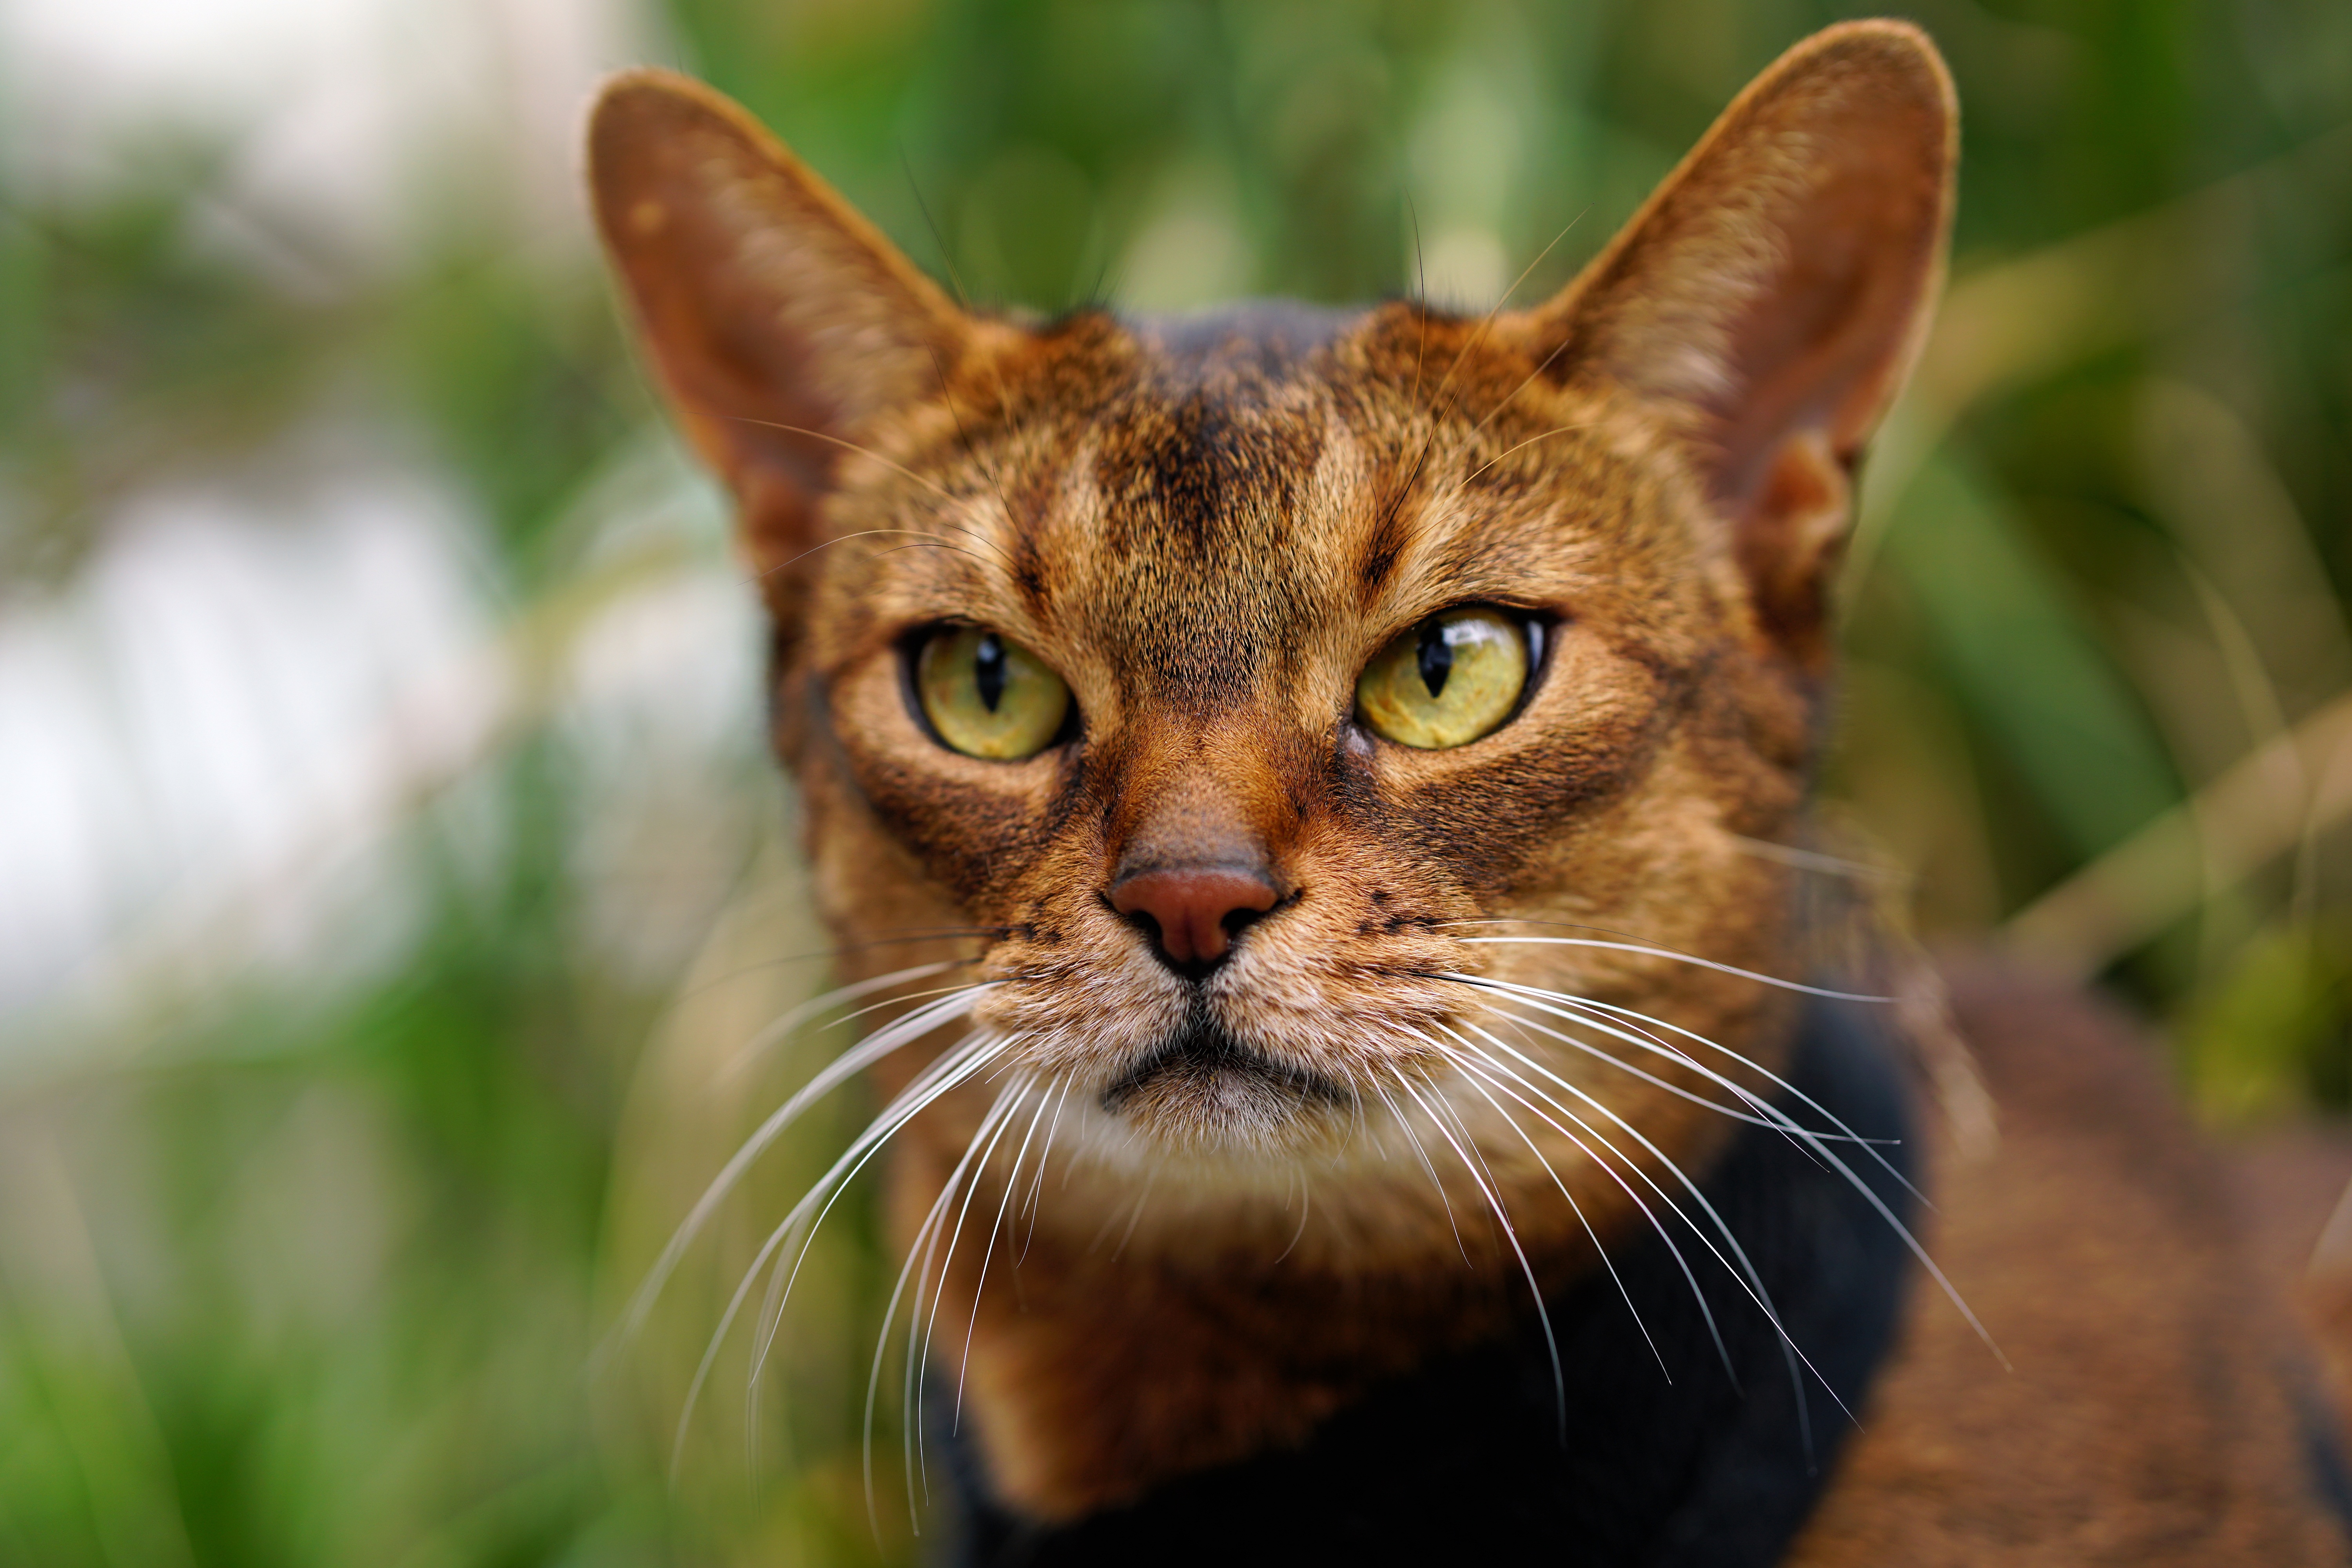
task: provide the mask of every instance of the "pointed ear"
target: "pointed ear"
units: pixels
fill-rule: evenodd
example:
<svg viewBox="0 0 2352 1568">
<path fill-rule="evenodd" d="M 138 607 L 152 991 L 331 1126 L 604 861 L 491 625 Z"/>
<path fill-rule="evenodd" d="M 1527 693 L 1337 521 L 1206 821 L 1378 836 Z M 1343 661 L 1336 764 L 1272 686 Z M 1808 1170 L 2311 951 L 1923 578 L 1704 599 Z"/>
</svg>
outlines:
<svg viewBox="0 0 2352 1568">
<path fill-rule="evenodd" d="M 1731 527 L 1765 631 L 1809 668 L 1828 658 L 1827 591 L 1848 531 L 1853 466 L 1922 342 L 1941 275 L 1957 143 L 1957 109 L 1949 78 L 1928 37 L 1907 24 L 1873 20 L 1833 26 L 1797 45 L 1749 86 L 1607 249 L 1556 299 L 1528 315 L 1538 346 L 1570 379 L 1605 378 L 1660 405 L 1687 440 L 1712 500 Z"/>
<path fill-rule="evenodd" d="M 817 507 L 842 452 L 868 439 L 891 413 L 932 398 L 970 341 L 972 323 L 852 207 L 734 103 L 694 80 L 647 68 L 609 81 L 591 115 L 589 179 L 598 225 L 671 406 L 694 446 L 725 479 L 738 500 L 748 551 L 776 609 L 789 607 L 793 562 L 818 543 Z"/>
</svg>

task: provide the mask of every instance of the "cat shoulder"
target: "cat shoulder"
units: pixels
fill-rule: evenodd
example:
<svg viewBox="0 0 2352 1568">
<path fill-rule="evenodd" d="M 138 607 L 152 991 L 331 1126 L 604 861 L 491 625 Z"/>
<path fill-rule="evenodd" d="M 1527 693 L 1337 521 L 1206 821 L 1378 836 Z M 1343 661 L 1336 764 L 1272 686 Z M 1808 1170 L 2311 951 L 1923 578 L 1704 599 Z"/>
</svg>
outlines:
<svg viewBox="0 0 2352 1568">
<path fill-rule="evenodd" d="M 1998 1136 L 1971 1150 L 1947 1135 L 1932 1148 L 1927 1239 L 2008 1363 L 1997 1367 L 1976 1335 L 1929 1293 L 1914 1291 L 1892 1353 L 1833 1482 L 1788 1561 L 1815 1568 L 1869 1563 L 2312 1563 L 2345 1562 L 2344 1469 L 2317 1364 L 2289 1321 L 2277 1279 L 2256 1267 L 2243 1194 L 2170 1091 L 2155 1046 L 2121 1010 L 2079 986 L 2011 962 L 1975 958 L 1948 966 L 1951 1013 L 1996 1111 Z"/>
</svg>

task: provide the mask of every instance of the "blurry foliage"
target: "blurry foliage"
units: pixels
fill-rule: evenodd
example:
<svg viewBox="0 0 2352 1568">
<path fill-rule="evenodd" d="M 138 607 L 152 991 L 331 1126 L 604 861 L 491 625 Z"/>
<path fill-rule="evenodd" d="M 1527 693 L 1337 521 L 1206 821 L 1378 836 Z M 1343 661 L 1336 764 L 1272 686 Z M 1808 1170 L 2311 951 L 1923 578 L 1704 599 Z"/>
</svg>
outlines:
<svg viewBox="0 0 2352 1568">
<path fill-rule="evenodd" d="M 781 1067 L 708 1126 L 675 1192 L 614 1152 L 660 1144 L 638 1062 L 670 989 L 604 962 L 579 913 L 594 897 L 564 753 L 526 726 L 467 784 L 476 832 L 424 813 L 410 832 L 433 913 L 397 978 L 347 995 L 246 990 L 149 1017 L 139 1050 L 0 1092 L 0 1563 L 57 1565 L 701 1562 L 754 1549 L 775 1562 L 860 1562 L 873 1553 L 857 1462 L 860 1338 L 890 1274 L 864 1208 L 839 1215 L 803 1308 L 818 1322 L 780 1373 L 795 1405 L 793 1462 L 722 1501 L 696 1476 L 741 1464 L 723 1437 L 691 1447 L 688 1510 L 671 1504 L 630 1397 L 601 1402 L 587 1370 L 615 1289 L 718 1156 L 808 1063 Z M 1913 8 L 1950 54 L 1968 115 L 1955 279 L 2035 300 L 2051 257 L 2127 255 L 2134 281 L 2077 268 L 2102 317 L 2000 318 L 2015 367 L 1982 375 L 1921 449 L 1870 476 L 1886 515 L 1855 550 L 1848 726 L 1832 783 L 1916 883 L 1929 932 L 1980 932 L 2140 833 L 2149 819 L 2346 694 L 2352 462 L 2352 10 L 2335 0 L 1932 0 Z M 1240 291 L 1352 300 L 1418 287 L 1476 306 L 1531 264 L 1522 300 L 1570 277 L 1754 70 L 1840 8 L 1790 0 L 1466 5 L 1460 0 L 672 0 L 677 60 L 746 102 L 916 255 L 979 300 L 1055 310 L 1096 299 L 1171 309 Z M 120 497 L 172 475 L 235 461 L 325 406 L 419 439 L 477 500 L 504 592 L 527 607 L 589 567 L 568 510 L 651 409 L 589 258 L 529 262 L 479 214 L 397 275 L 308 293 L 220 246 L 216 150 L 159 145 L 137 185 L 85 206 L 0 192 L 0 566 L 7 588 L 69 575 Z M 2136 951 L 2086 955 L 2170 1023 L 2191 1091 L 2223 1118 L 2352 1104 L 2352 957 L 2343 832 L 2324 824 L 2294 854 L 2163 907 Z M 754 921 L 708 951 L 687 994 L 735 998 L 700 1027 L 743 1038 L 815 981 Z M 2075 237 L 2178 207 L 2171 240 L 2071 252 Z M 720 1300 L 675 1301 L 688 1371 Z M 761 1201 L 790 1195 L 809 1155 L 785 1151 Z M 1938 340 L 1927 375 L 1984 347 L 1963 333 Z M 721 1250 L 757 1245 L 756 1213 Z M 887 1554 L 908 1548 L 885 1506 Z"/>
</svg>

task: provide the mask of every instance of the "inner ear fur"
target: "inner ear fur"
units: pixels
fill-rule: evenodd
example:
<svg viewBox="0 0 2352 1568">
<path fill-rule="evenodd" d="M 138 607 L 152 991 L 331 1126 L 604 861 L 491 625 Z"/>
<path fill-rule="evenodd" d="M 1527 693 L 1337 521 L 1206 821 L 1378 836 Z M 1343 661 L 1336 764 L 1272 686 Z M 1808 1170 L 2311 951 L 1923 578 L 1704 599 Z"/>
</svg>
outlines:
<svg viewBox="0 0 2352 1568">
<path fill-rule="evenodd" d="M 1930 39 L 1909 24 L 1872 20 L 1832 26 L 1798 44 L 1753 81 L 1600 257 L 1552 300 L 1522 318 L 1538 353 L 1569 379 L 1604 378 L 1657 405 L 1688 443 L 1712 503 L 1730 524 L 1764 631 L 1808 667 L 1827 660 L 1827 588 L 1850 526 L 1853 468 L 1923 342 L 1942 272 L 1957 148 L 1957 106 L 1949 77 Z"/>
<path fill-rule="evenodd" d="M 646 68 L 610 80 L 593 110 L 588 135 L 589 178 L 597 224 L 670 405 L 691 442 L 729 484 L 739 504 L 747 550 L 774 606 L 786 609 L 796 561 L 819 542 L 819 504 L 843 453 L 874 439 L 894 414 L 931 399 L 972 342 L 976 325 L 837 194 L 732 101 L 688 78 Z"/>
</svg>

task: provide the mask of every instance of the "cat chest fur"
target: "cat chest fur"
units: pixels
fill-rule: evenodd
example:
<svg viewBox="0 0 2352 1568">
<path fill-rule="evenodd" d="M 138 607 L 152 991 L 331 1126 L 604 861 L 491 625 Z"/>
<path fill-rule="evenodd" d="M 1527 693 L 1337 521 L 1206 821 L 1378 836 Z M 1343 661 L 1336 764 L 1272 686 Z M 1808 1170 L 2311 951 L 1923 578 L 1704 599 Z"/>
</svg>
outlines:
<svg viewBox="0 0 2352 1568">
<path fill-rule="evenodd" d="M 1448 1489 L 1476 1508 L 1454 1538 L 1605 1563 L 1964 1562 L 2015 1537 L 2016 1465 L 1991 1447 L 1948 1456 L 1918 1390 L 1964 1387 L 1969 1409 L 2033 1418 L 1970 1307 L 1910 1227 L 1937 1137 L 1899 1030 L 1838 1014 L 1796 867 L 1832 692 L 1832 597 L 1862 453 L 1919 345 L 1941 275 L 1957 135 L 1950 84 L 1925 36 L 1900 23 L 1854 23 L 1807 39 L 1756 81 L 1601 255 L 1550 300 L 1466 317 L 1406 300 L 1353 312 L 1262 304 L 1160 322 L 1090 309 L 1043 324 L 958 305 L 736 106 L 666 72 L 632 73 L 608 88 L 591 130 L 591 175 L 603 234 L 679 425 L 737 500 L 744 552 L 773 618 L 775 739 L 800 787 L 818 898 L 850 986 L 901 1006 L 851 1053 L 887 1107 L 855 1154 L 887 1145 L 891 1237 L 908 1261 L 891 1310 L 915 1310 L 902 1418 L 929 1402 L 979 1561 L 1287 1560 L 1347 1539 L 1370 1559 L 1439 1555 Z M 2317 1502 L 2276 1380 L 2241 1366 L 2181 1400 L 2247 1432 L 2210 1512 L 2265 1561 L 2336 1561 L 2342 1535 Z M 2155 1449 L 2120 1420 L 2078 1479 L 2093 1494 Z M 2152 1218 L 2158 1253 L 2201 1245 L 2189 1207 Z M 2178 1531 L 2129 1561 L 2202 1561 Z M 2000 1249 L 1998 1222 L 1975 1216 L 1948 1236 Z"/>
</svg>

